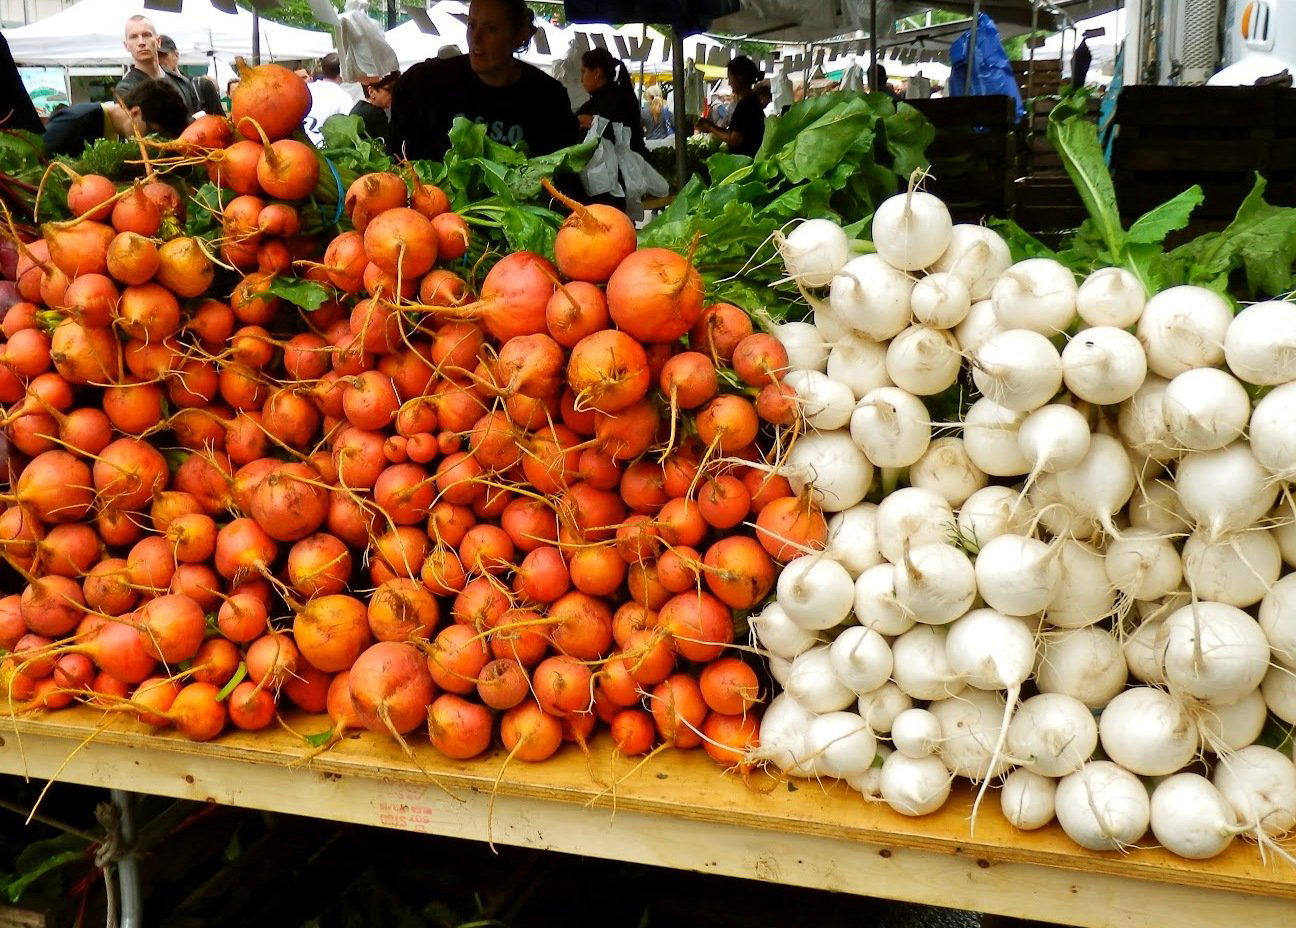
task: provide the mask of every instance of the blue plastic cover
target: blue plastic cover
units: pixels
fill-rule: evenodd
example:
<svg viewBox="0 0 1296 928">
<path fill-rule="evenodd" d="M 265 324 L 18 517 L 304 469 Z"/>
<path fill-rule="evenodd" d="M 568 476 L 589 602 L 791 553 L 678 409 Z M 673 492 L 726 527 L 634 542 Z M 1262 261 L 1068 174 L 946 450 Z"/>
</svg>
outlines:
<svg viewBox="0 0 1296 928">
<path fill-rule="evenodd" d="M 1013 99 L 1019 120 L 1026 115 L 1017 81 L 1003 46 L 995 21 L 985 13 L 980 13 L 978 18 L 972 80 L 969 87 L 967 71 L 967 55 L 971 30 L 962 34 L 951 46 L 950 55 L 951 72 L 946 91 L 946 96 L 1003 95 Z"/>
</svg>

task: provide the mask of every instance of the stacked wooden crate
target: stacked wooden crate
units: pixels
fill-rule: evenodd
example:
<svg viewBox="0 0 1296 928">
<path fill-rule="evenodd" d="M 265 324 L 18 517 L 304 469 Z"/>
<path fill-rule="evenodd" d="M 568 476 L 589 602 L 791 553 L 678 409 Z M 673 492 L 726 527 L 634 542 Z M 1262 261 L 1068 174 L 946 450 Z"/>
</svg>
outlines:
<svg viewBox="0 0 1296 928">
<path fill-rule="evenodd" d="M 935 138 L 928 150 L 932 175 L 925 188 L 946 201 L 956 221 L 978 223 L 990 217 L 1011 215 L 1013 182 L 1017 175 L 1017 120 L 1013 101 L 1007 96 L 978 96 L 909 101 L 931 121 L 936 130 Z"/>
</svg>

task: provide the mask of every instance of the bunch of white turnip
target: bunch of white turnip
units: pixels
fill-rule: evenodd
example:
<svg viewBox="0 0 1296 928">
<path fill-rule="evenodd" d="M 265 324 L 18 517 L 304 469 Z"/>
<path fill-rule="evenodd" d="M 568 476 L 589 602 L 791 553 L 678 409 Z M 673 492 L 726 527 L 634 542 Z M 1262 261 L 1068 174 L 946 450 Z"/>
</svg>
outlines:
<svg viewBox="0 0 1296 928">
<path fill-rule="evenodd" d="M 1000 787 L 1002 813 L 1019 829 L 1038 829 L 1056 818 L 1072 840 L 1089 849 L 1120 849 L 1154 839 L 1185 858 L 1211 858 L 1243 834 L 1270 848 L 1296 828 L 1296 764 L 1281 751 L 1255 744 L 1270 716 L 1296 725 L 1296 514 L 1288 487 L 1296 472 L 1296 305 L 1263 302 L 1238 311 L 1213 290 L 1181 285 L 1151 296 L 1127 270 L 1105 267 L 1081 281 L 1057 261 L 1035 258 L 1013 264 L 1005 241 L 986 227 L 954 224 L 940 199 L 914 189 L 882 203 L 873 220 L 874 253 L 852 257 L 844 231 L 827 220 L 807 220 L 778 241 L 788 270 L 813 309 L 813 321 L 778 326 L 803 420 L 789 451 L 775 465 L 829 517 L 826 546 L 788 562 L 777 583 L 777 597 L 750 624 L 781 691 L 760 727 L 761 757 L 794 776 L 834 777 L 910 816 L 933 812 L 945 804 L 955 777 Z M 971 403 L 959 422 L 932 422 L 929 400 L 962 382 Z"/>
</svg>

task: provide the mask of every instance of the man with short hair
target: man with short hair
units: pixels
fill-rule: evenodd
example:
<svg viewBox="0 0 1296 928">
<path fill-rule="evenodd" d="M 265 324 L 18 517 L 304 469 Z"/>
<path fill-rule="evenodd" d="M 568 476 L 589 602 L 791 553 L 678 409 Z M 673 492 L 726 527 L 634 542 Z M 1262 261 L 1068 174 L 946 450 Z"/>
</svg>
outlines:
<svg viewBox="0 0 1296 928">
<path fill-rule="evenodd" d="M 133 63 L 129 71 L 115 86 L 116 97 L 123 98 L 134 88 L 146 80 L 168 77 L 159 60 L 159 48 L 160 40 L 152 21 L 144 15 L 139 14 L 129 17 L 125 25 L 123 45 L 131 56 Z"/>
<path fill-rule="evenodd" d="M 121 102 L 74 104 L 52 115 L 43 134 L 46 153 L 79 156 L 87 145 L 104 138 L 114 140 L 132 137 L 137 130 L 140 134 L 156 134 L 168 138 L 176 138 L 187 127 L 189 116 L 185 103 L 172 82 L 166 78 L 154 79 L 146 78 L 120 98 Z"/>
<path fill-rule="evenodd" d="M 304 131 L 316 147 L 324 147 L 322 128 L 326 119 L 334 115 L 350 114 L 355 102 L 349 93 L 341 87 L 340 62 L 337 53 L 329 53 L 320 62 L 320 77 L 309 82 L 308 87 L 311 97 L 311 106 L 304 121 Z"/>
</svg>

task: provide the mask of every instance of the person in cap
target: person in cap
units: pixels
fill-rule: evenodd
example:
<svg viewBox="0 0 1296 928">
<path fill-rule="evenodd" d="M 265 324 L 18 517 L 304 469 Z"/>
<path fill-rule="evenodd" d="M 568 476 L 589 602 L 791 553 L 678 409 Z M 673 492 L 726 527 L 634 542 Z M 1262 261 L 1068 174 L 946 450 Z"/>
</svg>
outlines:
<svg viewBox="0 0 1296 928">
<path fill-rule="evenodd" d="M 180 56 L 176 43 L 170 36 L 159 35 L 158 59 L 165 75 L 174 85 L 185 101 L 191 116 L 205 111 L 198 89 L 193 79 L 180 71 Z"/>
<path fill-rule="evenodd" d="M 392 89 L 401 72 L 397 70 L 377 80 L 362 84 L 365 98 L 357 103 L 351 110 L 351 115 L 359 116 L 369 137 L 384 144 L 389 133 L 389 110 L 391 105 Z"/>
<path fill-rule="evenodd" d="M 177 137 L 187 126 L 189 118 L 185 102 L 171 81 L 165 77 L 138 82 L 119 102 L 74 104 L 54 114 L 48 122 L 44 135 L 45 150 L 48 155 L 80 155 L 86 146 L 100 139 L 115 140 L 132 137 L 137 130 L 140 134 L 156 134 L 169 139 Z"/>
</svg>

